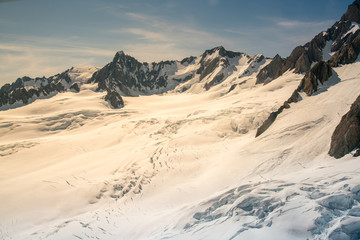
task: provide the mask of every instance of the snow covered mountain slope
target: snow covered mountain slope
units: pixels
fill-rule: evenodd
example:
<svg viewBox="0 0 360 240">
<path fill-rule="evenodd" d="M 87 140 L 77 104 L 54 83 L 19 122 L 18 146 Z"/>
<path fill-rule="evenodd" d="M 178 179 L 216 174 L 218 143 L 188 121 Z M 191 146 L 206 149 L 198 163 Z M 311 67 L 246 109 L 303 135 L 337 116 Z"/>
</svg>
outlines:
<svg viewBox="0 0 360 240">
<path fill-rule="evenodd" d="M 344 234 L 356 234 L 358 222 L 360 169 L 356 167 L 358 160 L 350 155 L 337 161 L 327 155 L 332 132 L 343 114 L 347 112 L 359 92 L 360 62 L 336 68 L 337 77 L 333 76 L 322 92 L 315 96 L 302 96 L 303 100 L 284 112 L 268 131 L 254 139 L 255 130 L 273 109 L 281 105 L 284 98 L 295 89 L 303 76 L 289 72 L 265 86 L 241 84 L 228 93 L 221 88 L 196 94 L 187 93 L 130 97 L 124 97 L 125 107 L 121 109 L 110 109 L 102 99 L 106 93 L 92 91 L 94 84 L 83 85 L 81 93 L 68 92 L 60 93 L 52 98 L 38 100 L 26 106 L 1 112 L 0 207 L 0 236 L 5 239 L 191 239 L 249 239 L 253 238 L 276 239 L 322 239 Z M 253 75 L 247 80 L 254 83 L 257 76 Z"/>
<path fill-rule="evenodd" d="M 30 103 L 38 99 L 51 97 L 59 92 L 69 91 L 80 92 L 80 86 L 90 78 L 94 72 L 98 70 L 96 67 L 88 66 L 86 67 L 81 67 L 73 68 L 69 69 L 62 73 L 46 78 L 47 77 L 35 78 L 26 77 L 18 78 L 13 84 L 6 84 L 0 88 L 0 110 L 5 110 L 11 108 L 22 106 L 26 104 Z"/>
<path fill-rule="evenodd" d="M 156 63 L 141 63 L 132 57 L 127 55 L 121 51 L 117 53 L 112 61 L 93 75 L 89 82 L 93 82 L 98 84 L 98 89 L 105 90 L 109 92 L 114 91 L 121 95 L 130 96 L 157 94 L 163 93 L 172 90 L 179 92 L 186 92 L 196 93 L 205 91 L 231 77 L 231 79 L 251 75 L 259 71 L 260 67 L 267 62 L 263 55 L 250 56 L 244 53 L 228 51 L 221 46 L 205 51 L 201 56 L 185 58 L 181 61 L 168 61 Z"/>
<path fill-rule="evenodd" d="M 113 108 L 119 108 L 125 106 L 121 96 L 132 96 L 158 94 L 167 92 L 171 90 L 181 93 L 185 91 L 195 93 L 207 91 L 214 86 L 228 80 L 226 85 L 231 83 L 236 84 L 238 78 L 258 73 L 260 69 L 270 61 L 260 54 L 254 56 L 250 56 L 244 53 L 228 51 L 221 46 L 206 51 L 200 57 L 190 57 L 186 58 L 181 61 L 165 61 L 157 63 L 140 63 L 134 58 L 127 55 L 122 51 L 117 52 L 114 57 L 112 62 L 100 69 L 93 67 L 72 68 L 60 74 L 47 78 L 43 77 L 34 79 L 27 77 L 17 79 L 14 83 L 4 85 L 0 90 L 0 105 L 1 109 L 7 109 L 25 105 L 39 98 L 50 97 L 59 92 L 70 90 L 78 92 L 80 89 L 79 85 L 85 82 L 92 83 L 97 83 L 97 91 L 106 91 L 105 100 L 108 101 Z"/>
</svg>

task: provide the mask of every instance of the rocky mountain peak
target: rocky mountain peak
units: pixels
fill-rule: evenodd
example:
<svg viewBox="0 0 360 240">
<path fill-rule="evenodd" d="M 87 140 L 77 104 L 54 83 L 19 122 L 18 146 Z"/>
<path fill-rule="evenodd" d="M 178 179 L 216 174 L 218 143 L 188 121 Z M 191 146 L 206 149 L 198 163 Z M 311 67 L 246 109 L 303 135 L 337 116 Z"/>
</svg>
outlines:
<svg viewBox="0 0 360 240">
<path fill-rule="evenodd" d="M 120 59 L 125 58 L 125 53 L 123 51 L 120 51 L 116 52 L 116 53 L 114 57 L 112 62 L 114 63 L 119 62 Z"/>
<path fill-rule="evenodd" d="M 240 56 L 243 54 L 240 52 L 235 52 L 226 50 L 223 46 L 220 46 L 207 50 L 201 55 L 201 59 L 200 62 L 201 62 L 208 56 L 210 56 L 218 52 L 219 56 L 224 57 L 234 58 L 235 57 Z"/>
<path fill-rule="evenodd" d="M 347 12 L 342 16 L 341 21 L 348 21 L 360 23 L 360 0 L 357 0 L 352 3 L 352 4 L 348 6 Z"/>
<path fill-rule="evenodd" d="M 127 55 L 122 51 L 118 51 L 115 55 L 112 62 L 113 64 L 117 63 L 121 65 L 128 65 L 128 67 L 129 67 L 134 64 L 140 64 L 137 60 L 129 55 Z"/>
</svg>

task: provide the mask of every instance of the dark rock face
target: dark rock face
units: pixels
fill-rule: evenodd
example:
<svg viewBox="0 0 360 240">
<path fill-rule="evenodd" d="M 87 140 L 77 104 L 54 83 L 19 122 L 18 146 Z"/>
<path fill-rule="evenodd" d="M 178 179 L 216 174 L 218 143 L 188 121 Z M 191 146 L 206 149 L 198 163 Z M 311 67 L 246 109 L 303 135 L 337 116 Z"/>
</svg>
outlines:
<svg viewBox="0 0 360 240">
<path fill-rule="evenodd" d="M 200 75 L 200 81 L 204 78 L 209 74 L 213 72 L 218 66 L 219 62 L 219 58 L 214 58 L 214 59 L 206 61 L 202 66 L 201 64 L 201 70 L 196 73 L 199 73 Z"/>
<path fill-rule="evenodd" d="M 243 53 L 230 51 L 226 50 L 223 46 L 219 46 L 210 50 L 206 50 L 201 56 L 200 62 L 204 62 L 203 61 L 206 56 L 214 54 L 217 51 L 219 51 L 219 55 L 222 57 L 235 58 L 233 57 L 241 56 L 241 54 Z"/>
<path fill-rule="evenodd" d="M 350 5 L 349 6 L 347 12 L 342 16 L 341 21 L 347 21 L 356 22 L 360 23 L 360 0 L 356 0 Z"/>
<path fill-rule="evenodd" d="M 332 74 L 332 68 L 331 68 L 329 63 L 321 61 L 322 62 L 317 63 L 310 71 L 306 73 L 305 77 L 302 80 L 300 84 L 300 88 L 309 96 L 316 92 L 318 88 L 319 82 L 322 84 L 330 78 Z"/>
<path fill-rule="evenodd" d="M 168 84 L 168 76 L 164 72 L 168 69 L 176 67 L 176 61 L 165 61 L 158 63 L 140 63 L 134 58 L 125 54 L 124 52 L 120 51 L 115 56 L 112 62 L 109 63 L 97 72 L 95 72 L 89 82 L 98 83 L 98 90 L 115 91 L 119 90 L 123 95 L 130 96 L 134 95 L 134 92 L 141 92 L 145 93 L 148 91 L 165 89 Z M 190 64 L 194 59 L 190 57 L 183 60 L 183 64 Z M 176 81 L 180 82 L 184 81 L 184 79 L 176 79 Z"/>
<path fill-rule="evenodd" d="M 80 88 L 78 84 L 76 83 L 74 83 L 74 84 L 70 86 L 70 89 L 75 91 L 76 92 L 80 92 Z"/>
<path fill-rule="evenodd" d="M 132 57 L 124 54 L 124 52 L 120 51 L 115 56 L 112 62 L 108 64 L 93 75 L 89 82 L 93 82 L 98 83 L 98 89 L 101 90 L 113 91 L 117 88 L 125 95 L 131 95 L 131 90 L 140 91 L 145 91 L 145 89 L 154 89 L 165 88 L 167 85 L 167 76 L 159 73 L 167 66 L 175 65 L 175 62 L 171 61 L 167 61 L 163 62 L 150 64 L 146 63 L 142 64 Z"/>
<path fill-rule="evenodd" d="M 108 101 L 114 109 L 115 108 L 120 108 L 124 106 L 124 103 L 122 97 L 119 95 L 120 94 L 114 91 L 110 92 L 109 91 L 105 97 L 105 101 Z"/>
<path fill-rule="evenodd" d="M 227 93 L 229 93 L 235 89 L 237 85 L 238 84 L 233 84 L 230 88 Z"/>
<path fill-rule="evenodd" d="M 224 74 L 222 73 L 217 75 L 212 79 L 212 80 L 204 85 L 204 87 L 206 90 L 207 91 L 213 86 L 218 83 L 222 81 L 224 78 Z"/>
<path fill-rule="evenodd" d="M 257 76 L 257 84 L 271 81 L 279 77 L 285 72 L 290 69 L 294 69 L 294 73 L 303 73 L 309 71 L 311 66 L 311 63 L 322 57 L 321 52 L 315 41 L 315 37 L 314 40 L 308 44 L 304 46 L 299 46 L 294 49 L 288 58 L 280 60 L 280 56 L 277 55 L 269 64 L 269 65 L 265 67 L 261 70 Z M 325 41 L 324 44 L 325 47 Z"/>
<path fill-rule="evenodd" d="M 354 157 L 359 157 L 360 155 L 360 148 L 355 152 Z"/>
<path fill-rule="evenodd" d="M 193 56 L 190 57 L 184 58 L 180 63 L 184 65 L 186 64 L 190 64 L 194 62 L 193 61 L 197 58 Z"/>
<path fill-rule="evenodd" d="M 282 112 L 285 107 L 283 104 L 277 111 L 270 113 L 270 115 L 264 122 L 257 130 L 255 138 L 256 137 L 257 137 L 267 130 L 272 124 L 276 119 L 278 115 Z"/>
<path fill-rule="evenodd" d="M 283 73 L 289 69 L 294 69 L 296 64 L 300 67 L 301 63 L 297 64 L 297 62 L 302 55 L 304 59 L 307 55 L 304 47 L 303 46 L 299 46 L 295 48 L 290 55 L 285 61 L 282 67 L 281 72 Z M 309 62 L 308 58 L 306 61 Z M 304 70 L 307 71 L 308 69 Z M 303 68 L 302 66 L 301 68 Z"/>
<path fill-rule="evenodd" d="M 303 73 L 309 70 L 311 66 L 311 64 L 308 57 L 307 53 L 303 53 L 298 59 L 294 66 L 295 68 L 295 72 L 298 73 Z"/>
<path fill-rule="evenodd" d="M 340 158 L 352 151 L 355 148 L 360 148 L 360 95 L 352 105 L 349 111 L 342 118 L 339 124 L 336 128 L 331 138 L 331 144 L 329 152 L 329 155 L 336 158 Z"/>
<path fill-rule="evenodd" d="M 350 34 L 345 37 L 346 41 L 345 40 L 344 45 L 337 50 L 330 60 L 330 62 L 331 66 L 335 67 L 339 65 L 340 64 L 346 64 L 353 63 L 357 58 L 360 52 L 360 31 L 358 31 L 354 34 Z"/>
<path fill-rule="evenodd" d="M 256 84 L 264 83 L 267 81 L 274 79 L 278 77 L 283 73 L 282 71 L 282 67 L 284 63 L 284 60 L 278 55 L 276 55 L 272 61 L 266 66 L 261 70 L 257 76 L 257 79 Z"/>
</svg>

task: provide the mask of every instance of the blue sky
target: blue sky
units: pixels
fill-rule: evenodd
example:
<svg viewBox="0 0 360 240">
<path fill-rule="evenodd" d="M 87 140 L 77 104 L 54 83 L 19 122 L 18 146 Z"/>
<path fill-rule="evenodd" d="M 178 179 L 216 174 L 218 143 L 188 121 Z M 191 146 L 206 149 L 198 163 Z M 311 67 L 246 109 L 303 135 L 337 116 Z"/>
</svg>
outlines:
<svg viewBox="0 0 360 240">
<path fill-rule="evenodd" d="M 94 65 L 100 67 L 111 61 L 116 51 L 121 50 L 141 61 L 181 60 L 183 57 L 200 55 L 205 50 L 221 45 L 230 50 L 244 52 L 252 55 L 260 53 L 272 58 L 277 53 L 286 58 L 295 46 L 304 44 L 318 33 L 330 27 L 346 10 L 353 0 L 255 0 L 251 1 L 235 0 L 161 0 L 134 0 L 130 1 L 110 0 L 0 0 L 0 85 L 25 75 L 32 77 L 53 75 L 74 66 Z"/>
</svg>

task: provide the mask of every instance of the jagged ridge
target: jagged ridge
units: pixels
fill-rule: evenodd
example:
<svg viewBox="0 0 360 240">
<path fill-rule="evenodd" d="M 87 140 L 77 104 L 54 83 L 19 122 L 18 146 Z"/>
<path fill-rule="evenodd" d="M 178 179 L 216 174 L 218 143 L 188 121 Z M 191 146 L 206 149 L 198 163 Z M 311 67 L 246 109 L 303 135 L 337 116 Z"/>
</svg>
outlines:
<svg viewBox="0 0 360 240">
<path fill-rule="evenodd" d="M 0 88 L 0 107 L 6 105 L 11 105 L 15 103 L 20 101 L 24 104 L 28 104 L 31 99 L 49 95 L 56 92 L 62 92 L 71 89 L 77 92 L 80 91 L 79 87 L 77 83 L 73 83 L 69 75 L 70 69 L 60 74 L 55 75 L 48 78 L 43 77 L 41 78 L 34 78 L 26 77 L 18 78 L 14 83 L 10 84 L 6 84 Z"/>
<path fill-rule="evenodd" d="M 265 63 L 264 56 L 258 55 L 251 57 L 244 53 L 227 51 L 224 47 L 220 46 L 204 52 L 200 57 L 189 57 L 179 61 L 164 61 L 157 63 L 141 63 L 137 60 L 121 51 L 117 52 L 113 60 L 93 75 L 89 82 L 98 84 L 97 91 L 107 91 L 106 99 L 116 95 L 118 100 L 117 107 L 123 106 L 123 102 L 120 96 L 131 96 L 151 94 L 159 94 L 176 89 L 177 93 L 187 91 L 199 83 L 206 92 L 212 87 L 220 83 L 237 70 L 239 59 L 246 59 L 245 64 L 247 68 L 242 72 L 242 75 L 250 74 L 253 71 L 257 71 L 261 65 Z M 179 85 L 186 82 L 190 83 L 186 85 L 182 85 L 179 89 Z M 115 102 L 111 100 L 113 108 Z"/>
<path fill-rule="evenodd" d="M 345 64 L 353 62 L 356 58 L 360 50 L 355 42 L 359 41 L 358 36 L 358 32 L 345 35 L 351 28 L 353 22 L 359 23 L 359 12 L 360 4 L 359 0 L 357 0 L 352 4 L 350 5 L 346 13 L 342 16 L 341 20 L 337 22 L 330 28 L 326 31 L 318 34 L 309 42 L 302 46 L 296 47 L 289 56 L 285 59 L 280 58 L 280 56 L 276 56 L 270 64 L 262 69 L 257 76 L 257 83 L 266 83 L 275 79 L 288 70 L 294 69 L 294 73 L 305 73 L 309 71 L 312 64 L 321 61 L 327 61 L 323 55 L 323 51 L 326 45 L 329 41 L 333 41 L 331 48 L 331 52 L 336 52 L 330 61 L 332 67 L 336 66 L 339 64 Z"/>
<path fill-rule="evenodd" d="M 347 12 L 342 16 L 341 20 L 337 22 L 325 32 L 320 33 L 310 42 L 304 45 L 304 49 L 306 54 L 312 53 L 314 57 L 309 58 L 310 63 L 315 62 L 313 59 L 318 59 L 317 64 L 307 71 L 304 77 L 289 99 L 285 101 L 283 105 L 276 111 L 272 112 L 268 118 L 257 130 L 256 137 L 260 135 L 269 128 L 276 118 L 285 108 L 289 108 L 291 103 L 299 101 L 300 92 L 304 92 L 309 96 L 316 92 L 319 84 L 322 84 L 330 78 L 332 74 L 332 68 L 342 64 L 346 64 L 353 63 L 357 58 L 360 52 L 360 33 L 359 29 L 352 31 L 355 26 L 360 23 L 360 0 L 356 0 L 353 4 L 349 5 Z M 302 50 L 301 46 L 294 49 L 291 55 L 285 60 L 276 58 L 268 65 L 260 71 L 257 77 L 257 83 L 265 82 L 263 80 L 266 75 L 267 81 L 271 81 L 270 77 L 275 76 L 274 72 L 280 75 L 289 69 L 293 69 L 296 65 L 304 67 L 304 65 L 299 63 L 300 58 L 296 58 Z M 332 55 L 329 60 L 323 61 L 324 50 L 325 46 L 332 42 L 331 51 Z M 335 154 L 332 143 L 332 147 L 329 153 L 338 158 L 343 156 L 353 149 L 354 146 L 350 147 L 345 150 L 340 150 L 341 154 Z M 346 138 L 345 134 L 334 134 L 331 142 L 340 142 L 340 140 L 334 138 Z M 296 63 L 291 68 L 289 62 L 294 63 L 293 59 L 297 59 Z M 294 72 L 300 72 L 295 67 Z M 346 143 L 349 140 L 341 140 Z"/>
</svg>

